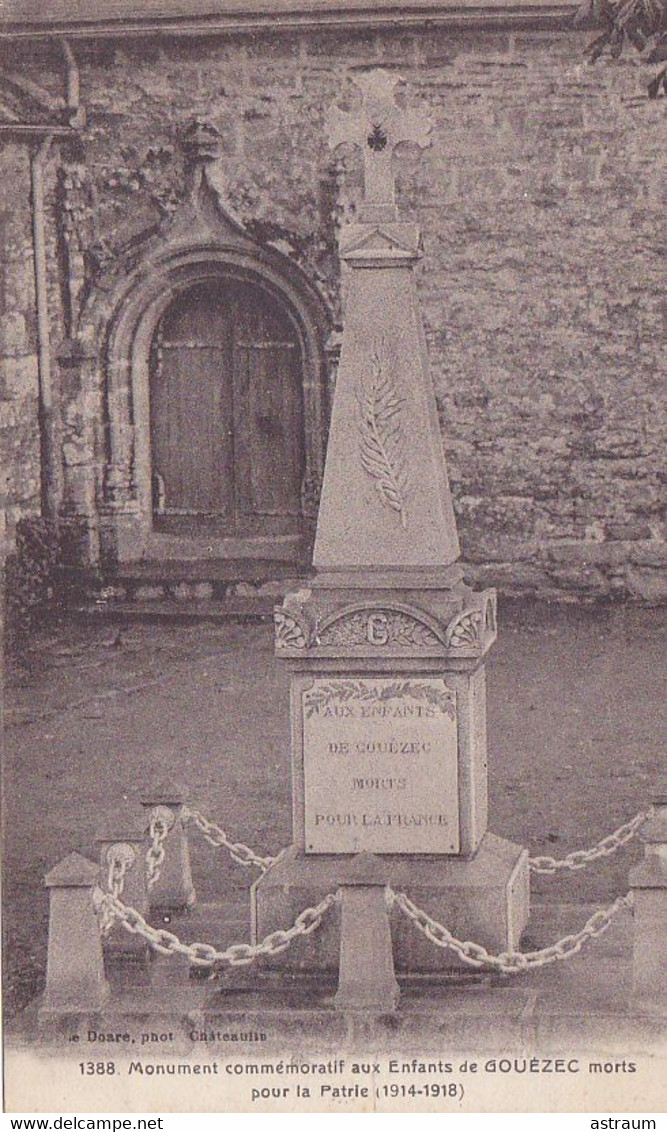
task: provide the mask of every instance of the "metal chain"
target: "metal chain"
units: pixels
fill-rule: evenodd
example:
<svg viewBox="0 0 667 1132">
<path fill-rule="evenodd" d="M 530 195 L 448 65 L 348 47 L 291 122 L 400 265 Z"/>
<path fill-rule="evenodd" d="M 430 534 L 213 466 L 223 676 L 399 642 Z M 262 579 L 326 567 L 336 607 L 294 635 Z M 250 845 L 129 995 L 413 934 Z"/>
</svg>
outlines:
<svg viewBox="0 0 667 1132">
<path fill-rule="evenodd" d="M 222 828 L 205 818 L 199 811 L 185 806 L 182 811 L 182 819 L 184 823 L 190 821 L 199 828 L 206 840 L 215 847 L 226 848 L 235 861 L 244 866 L 256 866 L 263 874 L 277 858 L 268 856 L 262 858 L 246 845 L 240 842 L 232 842 Z"/>
<path fill-rule="evenodd" d="M 338 893 L 331 893 L 315 906 L 304 909 L 297 917 L 292 928 L 274 931 L 258 944 L 237 943 L 220 952 L 211 945 L 197 942 L 186 944 L 180 941 L 176 935 L 164 929 L 155 928 L 135 909 L 126 905 L 116 896 L 95 887 L 93 894 L 94 906 L 103 917 L 105 909 L 114 921 L 119 921 L 128 932 L 142 936 L 155 950 L 164 955 L 183 954 L 194 965 L 205 967 L 224 961 L 232 966 L 248 965 L 263 956 L 277 954 L 287 949 L 295 938 L 309 935 L 320 926 L 323 916 L 340 898 Z"/>
<path fill-rule="evenodd" d="M 578 871 L 601 858 L 612 855 L 620 848 L 632 840 L 641 826 L 653 813 L 652 807 L 645 811 L 639 812 L 633 819 L 602 839 L 588 850 L 577 850 L 560 859 L 545 855 L 528 858 L 530 871 L 538 874 L 553 875 L 560 870 Z M 225 848 L 236 862 L 245 867 L 254 866 L 264 873 L 278 858 L 269 856 L 262 857 L 242 842 L 233 842 L 222 828 L 205 817 L 200 811 L 184 806 L 180 814 L 183 824 L 191 822 L 198 827 L 209 844 L 217 848 Z M 164 857 L 162 843 L 168 832 L 169 826 L 164 830 L 156 809 L 150 828 L 152 843 L 147 854 L 147 882 L 149 890 L 156 883 Z"/>
<path fill-rule="evenodd" d="M 108 847 L 106 855 L 108 865 L 107 882 L 108 891 L 113 896 L 118 899 L 122 896 L 127 872 L 135 865 L 136 855 L 132 846 L 125 843 L 118 843 Z M 108 936 L 114 922 L 114 917 L 110 912 L 107 906 L 103 905 L 100 910 L 100 930 L 103 936 Z"/>
<path fill-rule="evenodd" d="M 436 921 L 422 909 L 418 908 L 404 893 L 396 893 L 389 889 L 391 900 L 415 926 L 435 945 L 444 949 L 451 949 L 468 965 L 478 968 L 489 967 L 504 973 L 513 974 L 545 966 L 556 961 L 568 959 L 577 954 L 587 940 L 602 934 L 621 910 L 632 906 L 632 892 L 617 898 L 609 908 L 595 912 L 579 932 L 565 936 L 556 943 L 542 949 L 526 952 L 507 951 L 498 955 L 492 955 L 483 946 L 472 941 L 462 941 L 453 936 L 444 926 Z"/>
<path fill-rule="evenodd" d="M 151 841 L 146 854 L 146 883 L 149 891 L 157 883 L 165 856 L 164 842 L 175 821 L 175 817 L 172 811 L 167 807 L 157 806 L 151 813 L 149 828 L 149 834 Z"/>
<path fill-rule="evenodd" d="M 538 856 L 529 858 L 530 871 L 539 874 L 553 875 L 560 869 L 575 871 L 586 868 L 588 864 L 603 857 L 612 855 L 622 846 L 630 842 L 640 828 L 653 812 L 653 806 L 649 810 L 638 813 L 635 817 L 601 840 L 589 850 L 576 850 L 560 860 L 550 856 Z"/>
</svg>

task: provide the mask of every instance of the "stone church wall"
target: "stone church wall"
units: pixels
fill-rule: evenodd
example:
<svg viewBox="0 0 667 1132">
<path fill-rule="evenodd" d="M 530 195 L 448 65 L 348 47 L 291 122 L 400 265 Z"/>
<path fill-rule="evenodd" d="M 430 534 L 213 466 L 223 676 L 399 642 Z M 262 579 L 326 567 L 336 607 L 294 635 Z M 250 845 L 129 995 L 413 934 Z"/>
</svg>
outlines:
<svg viewBox="0 0 667 1132">
<path fill-rule="evenodd" d="M 655 601 L 664 591 L 664 533 L 660 516 L 660 264 L 657 245 L 664 177 L 659 139 L 664 110 L 645 99 L 645 75 L 631 60 L 587 66 L 582 57 L 587 37 L 577 33 L 443 30 L 333 33 L 76 44 L 87 121 L 80 148 L 60 149 L 61 173 L 50 158 L 47 220 L 52 236 L 53 343 L 64 338 L 63 272 L 68 273 L 73 324 L 89 290 L 103 288 L 105 272 L 122 248 L 161 224 L 175 209 L 185 181 L 181 133 L 197 115 L 218 130 L 220 157 L 215 174 L 224 198 L 257 235 L 292 255 L 318 284 L 332 311 L 332 324 L 340 320 L 340 292 L 335 245 L 336 224 L 353 212 L 361 171 L 355 156 L 328 157 L 323 110 L 346 95 L 345 70 L 371 63 L 398 68 L 407 81 L 407 98 L 430 108 L 434 142 L 418 163 L 409 151 L 402 157 L 398 188 L 399 207 L 423 229 L 425 254 L 418 282 L 463 552 L 472 582 L 562 599 L 617 595 Z M 36 509 L 39 490 L 34 302 L 30 271 L 29 178 L 26 151 L 11 145 L 2 157 L 6 240 L 2 378 L 6 400 L 3 436 L 14 468 L 10 485 L 10 518 Z M 101 429 L 85 427 L 86 414 L 99 414 L 99 402 L 72 384 L 71 374 L 63 384 L 64 456 L 94 469 L 101 455 L 90 447 Z M 32 53 L 24 71 L 38 81 L 48 62 Z"/>
<path fill-rule="evenodd" d="M 9 144 L 4 147 L 0 160 L 0 172 L 3 188 L 3 199 L 0 205 L 0 467 L 2 471 L 2 489 L 8 494 L 5 517 L 7 536 L 11 541 L 17 519 L 40 513 L 40 460 L 38 418 L 38 361 L 29 187 L 30 183 L 29 160 L 25 146 Z"/>
</svg>

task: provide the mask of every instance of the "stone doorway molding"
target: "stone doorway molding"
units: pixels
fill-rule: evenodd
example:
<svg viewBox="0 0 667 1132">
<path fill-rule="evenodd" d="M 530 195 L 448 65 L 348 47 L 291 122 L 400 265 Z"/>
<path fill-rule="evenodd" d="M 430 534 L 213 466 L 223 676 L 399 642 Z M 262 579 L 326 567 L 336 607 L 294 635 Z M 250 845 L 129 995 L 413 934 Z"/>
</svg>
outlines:
<svg viewBox="0 0 667 1132">
<path fill-rule="evenodd" d="M 292 546 L 280 546 L 280 539 L 235 539 L 185 538 L 156 532 L 153 528 L 150 439 L 149 362 L 154 333 L 165 310 L 182 293 L 197 284 L 217 280 L 250 284 L 278 301 L 295 328 L 302 353 L 305 470 L 302 494 L 303 525 L 317 506 L 325 456 L 328 410 L 326 341 L 332 324 L 322 297 L 299 266 L 283 253 L 255 241 L 223 203 L 210 182 L 206 164 L 193 169 L 188 193 L 166 231 L 152 236 L 113 270 L 114 283 L 102 294 L 98 293 L 81 323 L 81 340 L 88 349 L 92 371 L 90 375 L 101 404 L 103 427 L 98 446 L 96 491 L 102 561 L 111 564 L 163 558 L 174 560 L 207 557 L 298 557 L 304 540 L 291 535 Z"/>
</svg>

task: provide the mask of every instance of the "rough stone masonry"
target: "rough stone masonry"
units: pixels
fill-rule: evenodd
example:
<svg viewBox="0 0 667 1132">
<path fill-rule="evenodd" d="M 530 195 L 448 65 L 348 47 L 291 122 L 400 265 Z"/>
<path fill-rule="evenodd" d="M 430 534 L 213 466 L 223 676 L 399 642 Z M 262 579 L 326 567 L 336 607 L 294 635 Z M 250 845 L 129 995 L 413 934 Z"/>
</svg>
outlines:
<svg viewBox="0 0 667 1132">
<path fill-rule="evenodd" d="M 423 233 L 425 253 L 418 282 L 467 579 L 477 586 L 564 599 L 627 596 L 652 602 L 665 595 L 665 544 L 659 487 L 664 416 L 659 355 L 662 276 L 658 233 L 664 206 L 663 106 L 644 100 L 644 75 L 630 58 L 589 68 L 582 57 L 588 32 L 405 26 L 194 36 L 82 38 L 74 43 L 87 122 L 75 143 L 53 143 L 45 164 L 45 224 L 56 424 L 63 469 L 78 469 L 81 498 L 68 501 L 70 512 L 95 510 L 106 429 L 99 397 L 71 366 L 59 363 L 59 345 L 75 333 L 78 313 L 118 255 L 172 214 L 182 193 L 184 156 L 177 139 L 196 116 L 218 130 L 220 156 L 215 168 L 225 201 L 261 240 L 271 241 L 300 264 L 326 298 L 334 333 L 341 318 L 335 239 L 338 224 L 354 215 L 361 178 L 358 157 L 323 158 L 324 114 L 349 67 L 395 67 L 433 119 L 432 144 L 419 164 L 408 151 L 399 158 L 398 211 L 415 218 Z M 38 373 L 28 143 L 9 137 L 2 150 L 2 312 L 0 326 L 0 422 L 3 462 L 9 471 L 7 525 L 39 511 Z M 43 40 L 1 45 L 3 67 L 58 97 L 63 83 L 59 45 Z"/>
</svg>

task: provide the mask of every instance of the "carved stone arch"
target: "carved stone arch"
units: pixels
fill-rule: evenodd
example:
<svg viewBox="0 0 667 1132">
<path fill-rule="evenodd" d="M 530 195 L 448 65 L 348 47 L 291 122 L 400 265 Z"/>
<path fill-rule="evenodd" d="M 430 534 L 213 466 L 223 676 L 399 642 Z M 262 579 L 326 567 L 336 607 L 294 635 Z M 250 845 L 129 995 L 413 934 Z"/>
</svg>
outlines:
<svg viewBox="0 0 667 1132">
<path fill-rule="evenodd" d="M 325 345 L 331 325 L 323 300 L 302 269 L 279 251 L 256 243 L 233 216 L 224 209 L 202 175 L 167 232 L 151 237 L 142 250 L 115 270 L 116 283 L 104 294 L 98 295 L 82 320 L 82 337 L 99 344 L 96 364 L 104 418 L 98 497 L 102 514 L 102 533 L 107 553 L 124 562 L 153 552 L 154 548 L 150 459 L 149 357 L 154 335 L 162 315 L 179 294 L 207 280 L 249 284 L 278 302 L 296 331 L 302 354 L 305 475 L 303 489 L 303 513 L 318 495 L 324 463 L 328 407 Z"/>
</svg>

